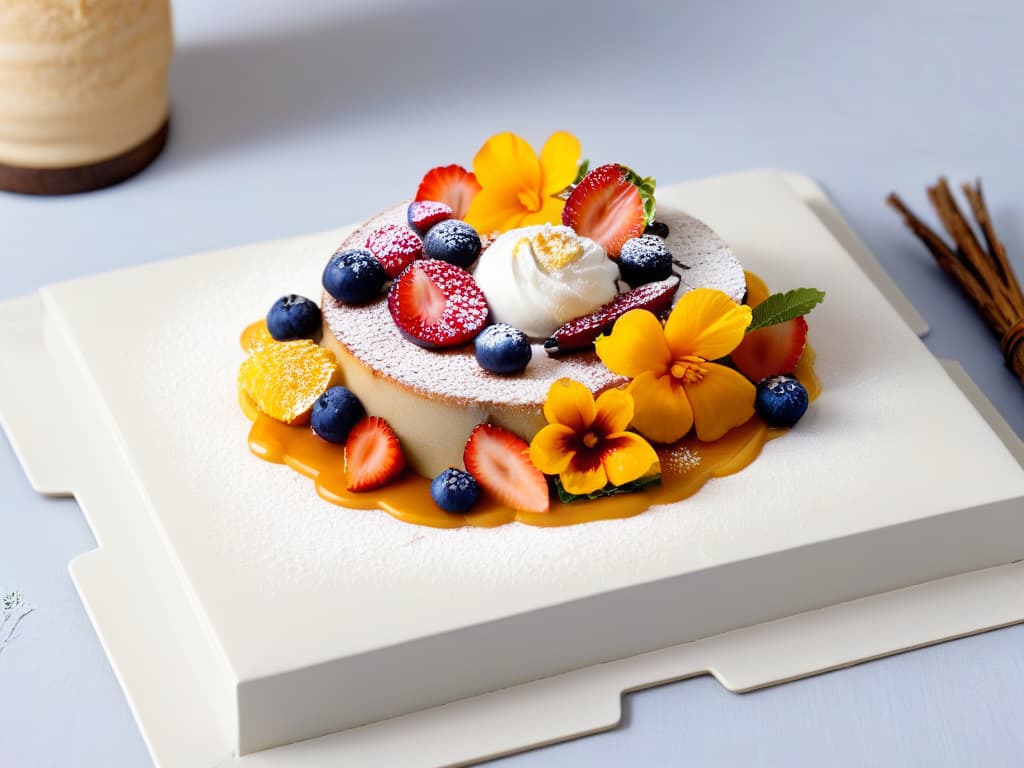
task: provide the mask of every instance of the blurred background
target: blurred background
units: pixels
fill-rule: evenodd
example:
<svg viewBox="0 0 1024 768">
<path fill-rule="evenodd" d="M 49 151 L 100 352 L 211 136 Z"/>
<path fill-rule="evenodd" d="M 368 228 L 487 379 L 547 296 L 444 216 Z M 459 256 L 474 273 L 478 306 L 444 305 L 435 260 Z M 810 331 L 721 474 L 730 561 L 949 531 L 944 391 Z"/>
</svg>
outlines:
<svg viewBox="0 0 1024 768">
<path fill-rule="evenodd" d="M 468 165 L 483 140 L 497 131 L 514 130 L 538 146 L 554 129 L 575 132 L 592 163 L 620 161 L 669 183 L 761 167 L 776 167 L 817 179 L 934 329 L 926 341 L 935 354 L 960 360 L 1019 434 L 1024 434 L 1024 404 L 1019 383 L 1003 369 L 998 346 L 964 298 L 882 200 L 896 190 L 919 212 L 928 213 L 923 188 L 943 172 L 957 183 L 981 175 L 996 225 L 1019 272 L 1024 271 L 1024 106 L 1022 101 L 1024 5 L 1017 2 L 919 0 L 825 3 L 809 0 L 698 2 L 679 0 L 560 2 L 553 0 L 297 0 L 293 2 L 173 0 L 176 52 L 170 79 L 171 135 L 166 151 L 141 175 L 106 190 L 62 198 L 34 198 L 0 193 L 0 301 L 66 278 L 222 247 L 328 229 L 351 223 L 412 194 L 427 168 L 452 162 Z M 1016 765 L 1024 761 L 1024 632 L 1018 627 L 743 697 L 730 695 L 708 678 L 631 696 L 623 730 L 503 761 L 507 766 L 585 764 L 806 765 Z M 18 512 L 16 534 L 0 536 L 0 582 L 17 577 L 27 600 L 49 600 L 23 624 L 21 639 L 0 655 L 0 765 L 137 766 L 149 764 L 140 736 L 65 571 L 68 559 L 96 545 L 72 502 L 48 502 L 33 496 L 5 441 L 0 446 L 0 488 L 18 504 L 0 500 L 4 531 Z"/>
</svg>

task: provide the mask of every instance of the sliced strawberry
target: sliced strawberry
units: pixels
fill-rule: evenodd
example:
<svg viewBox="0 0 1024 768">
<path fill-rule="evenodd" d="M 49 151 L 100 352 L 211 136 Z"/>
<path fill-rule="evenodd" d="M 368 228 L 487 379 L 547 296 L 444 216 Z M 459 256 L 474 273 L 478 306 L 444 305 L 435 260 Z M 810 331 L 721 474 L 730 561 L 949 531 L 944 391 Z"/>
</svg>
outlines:
<svg viewBox="0 0 1024 768">
<path fill-rule="evenodd" d="M 611 258 L 616 258 L 625 242 L 630 239 L 642 235 L 646 224 L 644 204 L 639 189 L 630 181 L 626 168 L 616 164 L 607 164 L 590 171 L 573 190 L 566 202 L 562 216 L 563 224 L 572 228 L 580 235 L 587 237 L 602 245 Z"/>
<path fill-rule="evenodd" d="M 664 280 L 648 283 L 617 296 L 611 301 L 589 314 L 569 321 L 558 329 L 544 343 L 545 352 L 553 356 L 570 352 L 589 350 L 599 335 L 609 329 L 620 316 L 633 309 L 646 309 L 657 315 L 667 310 L 671 305 L 680 281 L 679 276 L 673 275 Z"/>
<path fill-rule="evenodd" d="M 788 374 L 793 371 L 805 347 L 808 327 L 804 317 L 798 317 L 788 321 L 758 329 L 747 333 L 740 345 L 731 354 L 731 358 L 736 368 L 755 383 L 766 377 L 778 374 Z"/>
<path fill-rule="evenodd" d="M 388 423 L 382 417 L 364 417 L 351 430 L 346 441 L 344 451 L 344 470 L 346 486 L 350 491 L 367 491 L 383 486 L 399 475 L 405 466 L 405 460 L 398 437 Z"/>
<path fill-rule="evenodd" d="M 402 333 L 412 342 L 428 348 L 454 346 L 471 340 L 487 324 L 489 309 L 483 293 L 469 272 L 453 264 L 435 259 L 421 259 L 412 262 L 398 277 L 393 284 L 388 297 L 388 306 L 394 321 Z"/>
<path fill-rule="evenodd" d="M 531 461 L 528 454 L 529 446 L 525 441 L 510 431 L 492 424 L 479 424 L 473 429 L 464 451 L 464 465 L 487 493 L 506 506 L 517 510 L 542 513 L 549 511 L 550 499 L 546 478 Z"/>
<path fill-rule="evenodd" d="M 435 224 L 453 217 L 454 213 L 451 207 L 441 202 L 414 200 L 407 208 L 407 220 L 410 227 L 422 236 Z"/>
<path fill-rule="evenodd" d="M 436 167 L 427 172 L 421 181 L 415 197 L 415 201 L 431 201 L 445 204 L 451 208 L 454 218 L 463 219 L 473 198 L 482 189 L 474 174 L 459 165 L 452 165 Z"/>
<path fill-rule="evenodd" d="M 388 224 L 373 230 L 366 239 L 365 246 L 382 265 L 388 277 L 394 278 L 414 260 L 423 257 L 423 244 L 419 236 L 410 228 L 394 224 Z"/>
</svg>

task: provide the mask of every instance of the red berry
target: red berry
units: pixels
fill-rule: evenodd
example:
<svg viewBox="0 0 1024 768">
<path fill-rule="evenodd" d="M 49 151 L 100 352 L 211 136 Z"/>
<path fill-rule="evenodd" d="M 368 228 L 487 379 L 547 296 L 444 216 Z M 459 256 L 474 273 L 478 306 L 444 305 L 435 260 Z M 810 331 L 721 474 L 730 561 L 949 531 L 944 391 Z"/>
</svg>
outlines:
<svg viewBox="0 0 1024 768">
<path fill-rule="evenodd" d="M 393 278 L 406 268 L 412 261 L 423 256 L 423 244 L 419 236 L 412 230 L 407 227 L 393 224 L 388 224 L 373 230 L 366 239 L 365 246 L 383 266 L 388 277 Z"/>
<path fill-rule="evenodd" d="M 436 167 L 427 172 L 421 181 L 415 197 L 415 201 L 430 201 L 444 203 L 452 209 L 454 218 L 464 218 L 472 200 L 481 188 L 474 174 L 459 165 L 452 165 Z"/>
<path fill-rule="evenodd" d="M 506 506 L 517 510 L 540 513 L 549 512 L 550 500 L 546 478 L 528 457 L 529 447 L 525 441 L 510 431 L 492 424 L 479 424 L 473 429 L 464 451 L 464 465 L 487 493 Z"/>
<path fill-rule="evenodd" d="M 422 236 L 435 224 L 453 217 L 454 213 L 451 207 L 441 202 L 427 201 L 413 201 L 409 206 L 407 212 L 407 219 L 409 226 Z"/>
<path fill-rule="evenodd" d="M 671 306 L 680 281 L 678 276 L 674 275 L 664 280 L 645 284 L 620 295 L 590 314 L 569 321 L 558 329 L 544 344 L 545 349 L 549 355 L 592 349 L 594 342 L 601 333 L 609 329 L 620 316 L 633 309 L 646 309 L 658 315 L 665 311 Z"/>
<path fill-rule="evenodd" d="M 805 347 L 808 327 L 804 317 L 799 317 L 788 321 L 749 332 L 737 348 L 730 355 L 735 366 L 752 381 L 756 383 L 766 377 L 778 374 L 788 374 L 793 371 Z"/>
<path fill-rule="evenodd" d="M 487 323 L 489 311 L 485 297 L 470 273 L 458 266 L 436 259 L 422 259 L 413 262 L 393 283 L 388 298 L 388 305 L 394 322 L 409 340 L 423 347 L 447 347 L 461 344 L 473 339 Z"/>
<path fill-rule="evenodd" d="M 573 228 L 577 234 L 590 238 L 604 247 L 609 257 L 616 258 L 625 242 L 630 239 L 642 235 L 645 225 L 645 214 L 644 205 L 638 189 L 629 179 L 625 168 L 616 164 L 607 164 L 590 171 L 573 190 L 566 202 L 562 216 L 563 224 Z"/>
<path fill-rule="evenodd" d="M 344 451 L 344 471 L 346 486 L 350 491 L 367 491 L 383 486 L 399 475 L 405 466 L 405 459 L 397 436 L 389 424 L 381 417 L 365 417 L 352 428 L 346 440 Z"/>
</svg>

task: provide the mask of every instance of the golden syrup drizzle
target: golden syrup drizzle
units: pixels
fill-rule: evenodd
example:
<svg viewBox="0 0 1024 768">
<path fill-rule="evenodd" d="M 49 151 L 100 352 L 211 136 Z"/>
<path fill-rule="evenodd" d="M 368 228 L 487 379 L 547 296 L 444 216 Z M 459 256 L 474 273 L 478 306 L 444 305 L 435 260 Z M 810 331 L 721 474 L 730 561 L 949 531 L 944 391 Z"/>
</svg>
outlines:
<svg viewBox="0 0 1024 768">
<path fill-rule="evenodd" d="M 314 480 L 317 493 L 326 501 L 352 509 L 379 509 L 404 522 L 439 528 L 455 528 L 463 526 L 494 527 L 514 521 L 544 528 L 635 516 L 653 505 L 679 502 L 697 493 L 709 479 L 737 473 L 756 459 L 766 443 L 789 430 L 770 428 L 756 415 L 715 442 L 704 443 L 691 436 L 658 451 L 662 469 L 661 483 L 642 490 L 598 499 L 565 503 L 552 499 L 549 513 L 533 513 L 513 510 L 484 495 L 471 513 L 461 515 L 445 512 L 435 505 L 429 491 L 430 481 L 409 470 L 383 488 L 367 492 L 351 492 L 345 487 L 343 446 L 323 441 L 308 426 L 286 425 L 262 414 L 249 397 L 240 391 L 241 410 L 253 421 L 247 441 L 253 454 L 266 461 L 283 464 Z M 807 345 L 794 373 L 814 401 L 820 393 L 820 382 L 813 369 L 814 351 Z M 748 301 L 758 302 L 769 294 L 762 281 L 748 273 Z M 243 349 L 261 332 L 261 320 L 245 329 L 242 335 Z"/>
</svg>

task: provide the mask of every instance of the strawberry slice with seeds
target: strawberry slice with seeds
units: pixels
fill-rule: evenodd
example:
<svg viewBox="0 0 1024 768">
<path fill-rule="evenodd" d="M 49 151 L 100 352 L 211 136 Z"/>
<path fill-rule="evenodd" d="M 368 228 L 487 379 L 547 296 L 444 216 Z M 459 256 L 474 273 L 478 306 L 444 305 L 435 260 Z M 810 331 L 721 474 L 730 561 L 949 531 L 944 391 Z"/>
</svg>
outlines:
<svg viewBox="0 0 1024 768">
<path fill-rule="evenodd" d="M 503 504 L 515 510 L 540 513 L 548 512 L 550 505 L 548 485 L 545 477 L 529 458 L 529 446 L 523 439 L 510 431 L 492 424 L 479 424 L 473 429 L 464 451 L 464 465 L 487 493 Z"/>
<path fill-rule="evenodd" d="M 382 265 L 388 277 L 393 278 L 403 271 L 412 261 L 423 256 L 423 243 L 419 236 L 410 228 L 394 224 L 388 224 L 373 230 L 366 239 L 365 246 Z"/>
<path fill-rule="evenodd" d="M 425 174 L 417 190 L 415 201 L 431 201 L 445 204 L 452 209 L 453 217 L 460 219 L 464 218 L 469 208 L 470 203 L 481 188 L 474 174 L 460 165 L 436 166 Z"/>
<path fill-rule="evenodd" d="M 565 204 L 562 215 L 563 224 L 572 228 L 578 234 L 589 238 L 600 244 L 611 258 L 616 258 L 626 240 L 642 235 L 646 224 L 644 203 L 638 188 L 630 179 L 628 169 L 618 164 L 606 164 L 592 170 L 580 182 L 571 193 Z"/>
<path fill-rule="evenodd" d="M 746 334 L 742 342 L 731 354 L 731 358 L 737 369 L 755 383 L 766 377 L 778 374 L 788 374 L 793 371 L 805 347 L 808 328 L 805 317 L 798 317 L 791 320 L 752 331 Z"/>
<path fill-rule="evenodd" d="M 454 213 L 451 207 L 444 203 L 426 200 L 422 201 L 415 200 L 409 204 L 407 211 L 407 220 L 410 227 L 422 236 L 435 224 L 453 217 Z"/>
<path fill-rule="evenodd" d="M 351 491 L 361 492 L 381 487 L 398 476 L 405 467 L 405 458 L 397 436 L 387 421 L 379 417 L 372 416 L 361 419 L 351 430 L 347 438 L 344 449 L 344 472 L 346 487 Z"/>
<path fill-rule="evenodd" d="M 489 309 L 483 293 L 469 272 L 453 264 L 436 259 L 420 259 L 412 262 L 395 280 L 388 295 L 388 306 L 393 319 L 400 331 L 412 342 L 428 348 L 455 346 L 470 341 L 487 324 Z"/>
<path fill-rule="evenodd" d="M 628 311 L 635 309 L 646 309 L 659 316 L 671 306 L 680 281 L 678 276 L 674 275 L 663 280 L 645 284 L 618 296 L 590 314 L 569 321 L 558 329 L 544 343 L 545 352 L 553 356 L 566 353 L 583 351 L 592 349 L 595 341 L 600 334 L 610 329 L 616 320 Z"/>
</svg>

